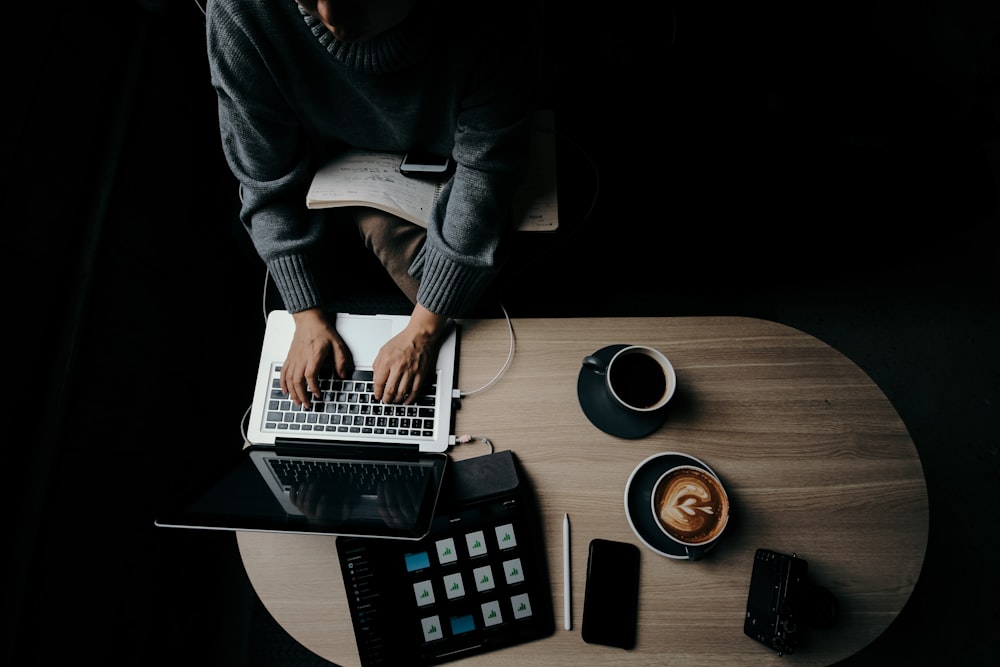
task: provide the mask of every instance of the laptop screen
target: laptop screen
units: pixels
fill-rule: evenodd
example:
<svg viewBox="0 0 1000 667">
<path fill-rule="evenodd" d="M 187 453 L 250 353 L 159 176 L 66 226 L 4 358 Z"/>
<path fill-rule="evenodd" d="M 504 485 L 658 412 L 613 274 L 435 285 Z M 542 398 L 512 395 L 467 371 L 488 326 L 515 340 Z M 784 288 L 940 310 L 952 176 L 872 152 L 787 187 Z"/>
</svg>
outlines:
<svg viewBox="0 0 1000 667">
<path fill-rule="evenodd" d="M 414 540 L 424 537 L 430 530 L 443 481 L 448 457 L 442 453 L 401 452 L 398 448 L 357 447 L 338 445 L 292 444 L 277 447 L 249 445 L 234 462 L 204 488 L 174 499 L 173 506 L 156 519 L 155 524 L 164 527 L 342 535 Z"/>
</svg>

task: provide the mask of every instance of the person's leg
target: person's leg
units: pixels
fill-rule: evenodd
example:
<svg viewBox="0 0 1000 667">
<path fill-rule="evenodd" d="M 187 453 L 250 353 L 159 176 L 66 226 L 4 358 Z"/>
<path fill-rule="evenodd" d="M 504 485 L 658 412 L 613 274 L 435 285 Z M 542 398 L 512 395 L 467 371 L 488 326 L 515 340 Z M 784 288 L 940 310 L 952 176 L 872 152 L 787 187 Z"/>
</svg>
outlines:
<svg viewBox="0 0 1000 667">
<path fill-rule="evenodd" d="M 408 270 L 426 238 L 426 229 L 379 210 L 364 208 L 358 208 L 354 217 L 355 224 L 367 248 L 372 251 L 382 264 L 392 279 L 412 303 L 416 303 L 419 282 L 408 274 Z"/>
</svg>

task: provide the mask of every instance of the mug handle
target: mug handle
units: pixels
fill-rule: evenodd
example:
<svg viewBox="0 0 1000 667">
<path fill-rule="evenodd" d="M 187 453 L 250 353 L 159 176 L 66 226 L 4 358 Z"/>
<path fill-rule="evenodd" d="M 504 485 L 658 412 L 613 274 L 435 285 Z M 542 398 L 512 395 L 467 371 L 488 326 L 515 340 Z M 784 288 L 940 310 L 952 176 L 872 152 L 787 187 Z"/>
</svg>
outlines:
<svg viewBox="0 0 1000 667">
<path fill-rule="evenodd" d="M 600 375 L 604 375 L 608 364 L 596 356 L 592 355 L 589 355 L 583 358 L 583 366 L 588 367 L 596 373 Z"/>
<path fill-rule="evenodd" d="M 700 560 L 704 556 L 706 549 L 699 547 L 685 545 L 684 548 L 689 560 L 694 561 Z"/>
</svg>

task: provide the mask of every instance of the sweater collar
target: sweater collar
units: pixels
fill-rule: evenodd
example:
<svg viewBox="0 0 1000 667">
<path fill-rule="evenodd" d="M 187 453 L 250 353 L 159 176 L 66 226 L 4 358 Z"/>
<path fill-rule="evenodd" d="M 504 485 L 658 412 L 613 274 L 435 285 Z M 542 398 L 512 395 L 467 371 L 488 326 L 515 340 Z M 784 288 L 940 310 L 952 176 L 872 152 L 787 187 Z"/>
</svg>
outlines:
<svg viewBox="0 0 1000 667">
<path fill-rule="evenodd" d="M 335 60 L 351 70 L 368 74 L 384 74 L 407 69 L 420 61 L 429 49 L 433 41 L 435 23 L 434 18 L 434 2 L 417 2 L 410 16 L 394 28 L 363 42 L 343 42 L 336 39 L 319 19 L 299 8 L 305 22 L 313 34 Z"/>
</svg>

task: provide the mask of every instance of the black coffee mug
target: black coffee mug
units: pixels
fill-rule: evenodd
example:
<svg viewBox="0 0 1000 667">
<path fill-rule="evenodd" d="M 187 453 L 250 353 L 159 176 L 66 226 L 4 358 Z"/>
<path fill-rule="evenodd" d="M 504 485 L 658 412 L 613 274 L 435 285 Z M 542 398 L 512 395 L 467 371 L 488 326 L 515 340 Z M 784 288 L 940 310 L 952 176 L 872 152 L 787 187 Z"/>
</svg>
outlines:
<svg viewBox="0 0 1000 667">
<path fill-rule="evenodd" d="M 596 356 L 590 355 L 584 358 L 583 364 L 594 372 L 605 376 L 605 383 L 607 391 L 612 400 L 625 409 L 638 413 L 655 411 L 665 406 L 671 399 L 676 389 L 676 375 L 670 360 L 660 351 L 646 345 L 628 345 L 618 351 L 606 362 Z"/>
</svg>

